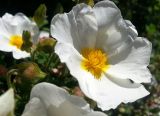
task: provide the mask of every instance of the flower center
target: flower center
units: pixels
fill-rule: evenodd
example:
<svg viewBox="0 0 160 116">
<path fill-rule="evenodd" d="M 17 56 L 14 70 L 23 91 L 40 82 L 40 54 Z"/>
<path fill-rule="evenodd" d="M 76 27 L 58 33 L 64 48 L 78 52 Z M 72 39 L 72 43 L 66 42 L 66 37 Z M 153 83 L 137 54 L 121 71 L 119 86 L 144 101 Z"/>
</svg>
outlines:
<svg viewBox="0 0 160 116">
<path fill-rule="evenodd" d="M 83 59 L 81 63 L 82 68 L 86 70 L 92 74 L 96 79 L 100 79 L 103 72 L 107 70 L 109 68 L 109 64 L 107 62 L 107 56 L 103 51 L 99 49 L 94 49 L 86 48 L 81 50 L 83 51 L 81 52 L 83 56 L 84 57 L 85 57 L 84 61 Z"/>
<path fill-rule="evenodd" d="M 20 49 L 23 43 L 23 41 L 22 36 L 16 35 L 12 35 L 10 38 L 10 44 L 17 47 L 19 49 Z"/>
</svg>

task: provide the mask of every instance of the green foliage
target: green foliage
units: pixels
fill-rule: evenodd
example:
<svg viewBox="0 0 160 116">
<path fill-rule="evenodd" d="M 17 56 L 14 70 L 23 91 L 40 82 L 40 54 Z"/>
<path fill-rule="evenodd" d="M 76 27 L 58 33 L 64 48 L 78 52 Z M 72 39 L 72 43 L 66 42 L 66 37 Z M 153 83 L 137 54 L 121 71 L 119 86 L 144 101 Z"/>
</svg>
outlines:
<svg viewBox="0 0 160 116">
<path fill-rule="evenodd" d="M 76 0 L 77 3 L 85 3 L 91 6 L 94 6 L 94 0 Z"/>
<path fill-rule="evenodd" d="M 33 18 L 35 22 L 36 22 L 39 27 L 40 28 L 45 25 L 49 23 L 48 22 L 46 18 L 48 17 L 46 15 L 47 9 L 45 5 L 46 4 L 41 4 L 37 9 L 34 14 Z"/>
</svg>

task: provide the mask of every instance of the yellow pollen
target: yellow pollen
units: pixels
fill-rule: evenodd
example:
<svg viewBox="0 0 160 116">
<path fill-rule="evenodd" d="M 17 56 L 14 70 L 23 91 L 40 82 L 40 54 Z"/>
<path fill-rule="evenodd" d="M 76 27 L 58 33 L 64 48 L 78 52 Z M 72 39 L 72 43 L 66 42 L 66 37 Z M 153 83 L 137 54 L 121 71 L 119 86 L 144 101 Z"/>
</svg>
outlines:
<svg viewBox="0 0 160 116">
<path fill-rule="evenodd" d="M 17 47 L 19 49 L 20 49 L 23 43 L 23 41 L 22 36 L 16 35 L 12 35 L 10 38 L 10 44 Z"/>
<path fill-rule="evenodd" d="M 82 68 L 86 70 L 92 74 L 96 79 L 100 79 L 103 72 L 107 70 L 109 67 L 109 65 L 107 61 L 107 56 L 102 50 L 98 49 L 84 48 L 86 49 L 82 49 L 82 52 L 81 52 L 83 56 L 86 59 L 82 60 L 81 64 Z"/>
</svg>

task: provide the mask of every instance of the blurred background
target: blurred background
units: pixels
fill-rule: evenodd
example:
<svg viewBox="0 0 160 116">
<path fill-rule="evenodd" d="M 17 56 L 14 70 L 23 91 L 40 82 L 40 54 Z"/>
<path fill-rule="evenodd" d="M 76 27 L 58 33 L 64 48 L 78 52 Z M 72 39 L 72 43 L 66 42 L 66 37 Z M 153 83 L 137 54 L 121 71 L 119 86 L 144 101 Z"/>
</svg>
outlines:
<svg viewBox="0 0 160 116">
<path fill-rule="evenodd" d="M 153 79 L 152 83 L 148 85 L 146 83 L 146 87 L 150 90 L 151 94 L 145 98 L 137 101 L 131 104 L 123 105 L 125 104 L 120 105 L 116 110 L 111 110 L 106 112 L 108 115 L 115 116 L 160 116 L 160 84 L 159 86 L 160 80 L 160 0 L 112 0 L 120 9 L 123 17 L 126 19 L 130 20 L 136 27 L 139 33 L 139 36 L 142 36 L 147 38 L 152 42 L 153 48 L 152 52 L 151 61 L 149 67 L 150 70 L 153 75 Z M 69 12 L 75 4 L 79 1 L 80 2 L 84 2 L 88 0 L 29 0 L 25 1 L 21 0 L 1 0 L 0 3 L 0 16 L 5 15 L 3 14 L 7 12 L 13 14 L 14 14 L 18 12 L 22 12 L 28 16 L 28 17 L 32 17 L 34 15 L 34 11 L 38 8 L 39 5 L 43 3 L 46 5 L 47 9 L 47 14 L 49 22 L 56 13 Z M 10 65 L 11 60 L 7 60 L 12 57 L 11 56 L 5 53 L 0 52 L 0 75 L 2 74 L 4 70 L 1 65 L 6 65 L 4 66 Z M 99 1 L 100 0 L 95 0 L 95 3 Z M 1 82 L 0 85 L 1 87 Z"/>
</svg>

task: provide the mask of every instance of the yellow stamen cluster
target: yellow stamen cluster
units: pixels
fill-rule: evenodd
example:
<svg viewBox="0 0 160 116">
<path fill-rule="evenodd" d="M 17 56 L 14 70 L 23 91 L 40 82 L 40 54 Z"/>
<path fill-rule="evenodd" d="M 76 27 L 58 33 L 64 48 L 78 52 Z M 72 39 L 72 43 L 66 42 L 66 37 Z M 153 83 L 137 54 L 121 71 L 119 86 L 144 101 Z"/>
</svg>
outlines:
<svg viewBox="0 0 160 116">
<path fill-rule="evenodd" d="M 83 51 L 81 52 L 83 56 L 83 57 L 86 59 L 82 60 L 81 64 L 82 68 L 90 72 L 96 79 L 100 79 L 102 74 L 105 70 L 109 68 L 109 64 L 107 64 L 107 55 L 99 49 L 94 49 L 86 48 L 81 50 Z"/>
<path fill-rule="evenodd" d="M 10 44 L 17 47 L 19 49 L 20 49 L 23 43 L 23 41 L 22 36 L 16 35 L 12 35 L 10 38 Z"/>
</svg>

